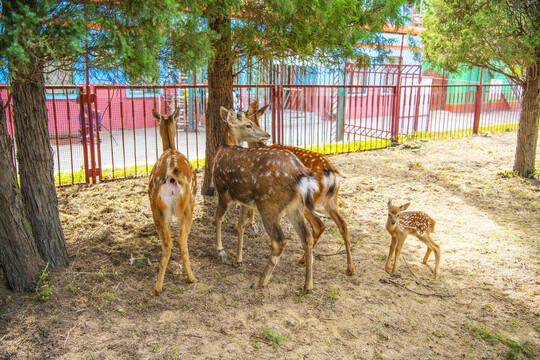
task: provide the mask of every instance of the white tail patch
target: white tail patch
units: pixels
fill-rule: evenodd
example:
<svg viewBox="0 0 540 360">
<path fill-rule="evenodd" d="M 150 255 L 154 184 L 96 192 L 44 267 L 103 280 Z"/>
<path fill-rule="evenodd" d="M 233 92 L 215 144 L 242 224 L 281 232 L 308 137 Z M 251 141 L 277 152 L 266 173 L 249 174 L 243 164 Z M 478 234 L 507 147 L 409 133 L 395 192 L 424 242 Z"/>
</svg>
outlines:
<svg viewBox="0 0 540 360">
<path fill-rule="evenodd" d="M 317 182 L 314 178 L 310 177 L 302 177 L 302 178 L 299 182 L 298 187 L 304 196 L 306 196 L 310 191 L 314 192 L 318 191 L 318 186 Z"/>
</svg>

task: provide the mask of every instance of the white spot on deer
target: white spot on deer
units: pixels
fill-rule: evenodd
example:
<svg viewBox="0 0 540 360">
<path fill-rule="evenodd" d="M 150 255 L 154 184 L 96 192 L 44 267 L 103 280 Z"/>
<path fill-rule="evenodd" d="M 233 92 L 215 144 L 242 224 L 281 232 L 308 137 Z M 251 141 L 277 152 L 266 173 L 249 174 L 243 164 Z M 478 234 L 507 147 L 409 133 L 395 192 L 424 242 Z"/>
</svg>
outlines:
<svg viewBox="0 0 540 360">
<path fill-rule="evenodd" d="M 314 178 L 308 177 L 303 177 L 300 181 L 298 185 L 298 186 L 300 190 L 304 196 L 308 194 L 310 190 L 311 191 L 314 192 L 318 191 L 318 185 Z"/>
</svg>

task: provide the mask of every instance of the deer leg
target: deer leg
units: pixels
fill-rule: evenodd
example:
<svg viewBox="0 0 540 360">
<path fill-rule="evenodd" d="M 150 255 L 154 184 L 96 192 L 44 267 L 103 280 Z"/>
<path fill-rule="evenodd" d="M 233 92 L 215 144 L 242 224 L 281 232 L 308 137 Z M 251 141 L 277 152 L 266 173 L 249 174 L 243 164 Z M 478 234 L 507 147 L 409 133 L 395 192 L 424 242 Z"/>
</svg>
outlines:
<svg viewBox="0 0 540 360">
<path fill-rule="evenodd" d="M 392 257 L 394 254 L 395 249 L 398 241 L 398 239 L 396 235 L 392 235 L 391 238 L 391 243 L 388 256 L 385 265 L 385 271 L 390 272 L 390 266 Z"/>
<path fill-rule="evenodd" d="M 431 239 L 430 235 L 427 231 L 424 235 L 418 235 L 417 237 L 424 243 L 428 246 L 428 250 L 425 257 L 424 256 L 424 261 L 421 263 L 425 264 L 426 263 L 430 253 L 433 251 L 435 255 L 435 261 L 434 278 L 438 278 L 438 274 L 440 259 L 440 247 Z"/>
<path fill-rule="evenodd" d="M 218 202 L 215 215 L 216 231 L 216 241 L 215 246 L 221 259 L 223 263 L 226 263 L 227 258 L 226 253 L 222 245 L 221 234 L 221 228 L 223 217 L 228 210 L 230 206 L 230 202 L 227 201 L 220 196 Z"/>
<path fill-rule="evenodd" d="M 287 243 L 282 230 L 279 224 L 280 220 L 279 215 L 274 221 L 265 218 L 264 214 L 261 214 L 263 218 L 263 223 L 267 232 L 271 239 L 271 246 L 272 244 L 271 254 L 269 260 L 265 269 L 261 275 L 259 281 L 255 285 L 256 288 L 261 288 L 265 286 L 268 282 L 275 267 Z"/>
<path fill-rule="evenodd" d="M 256 234 L 259 232 L 259 228 L 258 227 L 255 223 L 254 216 L 254 209 L 250 209 L 249 212 L 249 222 L 252 229 L 255 234 Z"/>
<path fill-rule="evenodd" d="M 250 209 L 246 206 L 242 205 L 240 208 L 237 226 L 238 238 L 237 250 L 237 254 L 236 261 L 232 264 L 235 266 L 240 266 L 243 261 L 243 240 L 244 232 L 248 218 L 249 213 Z"/>
<path fill-rule="evenodd" d="M 313 277 L 312 272 L 314 239 L 310 235 L 309 230 L 301 212 L 301 208 L 289 214 L 289 218 L 294 228 L 301 240 L 302 245 L 304 249 L 304 256 L 306 260 L 306 268 L 305 283 L 303 291 L 304 293 L 308 293 L 312 291 L 313 287 Z"/>
<path fill-rule="evenodd" d="M 422 264 L 426 264 L 431 253 L 432 253 L 432 249 L 429 247 L 428 247 L 425 255 L 422 261 Z"/>
<path fill-rule="evenodd" d="M 335 222 L 343 238 L 345 244 L 347 259 L 347 266 L 346 275 L 350 276 L 354 274 L 354 265 L 352 259 L 351 249 L 351 245 L 349 237 L 348 230 L 346 222 L 341 215 L 338 209 L 337 199 L 336 195 L 333 200 L 328 202 L 325 207 L 325 208 L 334 222 Z"/>
<path fill-rule="evenodd" d="M 193 211 L 192 205 L 185 213 L 183 219 L 181 219 L 180 231 L 178 245 L 179 245 L 179 249 L 182 259 L 188 282 L 192 283 L 198 281 L 193 274 L 190 263 L 188 247 L 187 240 L 190 229 L 191 228 Z"/>
<path fill-rule="evenodd" d="M 158 276 L 152 293 L 154 295 L 158 295 L 162 290 L 165 273 L 167 267 L 171 252 L 172 246 L 172 242 L 170 234 L 169 221 L 155 220 L 156 228 L 158 232 L 159 236 L 161 240 L 162 250 L 162 256 L 159 268 Z"/>
<path fill-rule="evenodd" d="M 326 227 L 322 221 L 319 216 L 314 213 L 306 208 L 303 208 L 305 219 L 310 223 L 313 233 L 313 249 L 317 244 L 320 237 L 323 233 Z M 304 251 L 303 257 L 298 261 L 298 265 L 302 265 L 306 263 L 306 255 Z"/>
<path fill-rule="evenodd" d="M 393 267 L 392 272 L 392 274 L 395 274 L 397 270 L 397 268 L 399 257 L 401 253 L 402 248 L 405 240 L 407 236 L 400 236 L 402 237 L 398 237 L 398 240 L 395 253 L 395 258 Z"/>
</svg>

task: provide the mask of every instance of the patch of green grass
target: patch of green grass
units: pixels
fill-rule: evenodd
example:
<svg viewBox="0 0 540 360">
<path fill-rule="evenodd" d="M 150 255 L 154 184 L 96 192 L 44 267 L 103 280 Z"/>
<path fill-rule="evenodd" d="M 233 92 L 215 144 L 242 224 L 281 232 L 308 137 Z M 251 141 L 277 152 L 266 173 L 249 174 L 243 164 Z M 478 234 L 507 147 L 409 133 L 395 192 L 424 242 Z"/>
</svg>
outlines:
<svg viewBox="0 0 540 360">
<path fill-rule="evenodd" d="M 272 342 L 273 347 L 279 346 L 283 344 L 284 343 L 286 339 L 283 335 L 277 334 L 275 333 L 274 329 L 271 328 L 267 326 L 264 326 L 262 330 L 263 332 Z"/>
<path fill-rule="evenodd" d="M 114 169 L 102 169 L 102 181 L 109 181 L 119 179 L 126 179 L 144 176 L 149 176 L 153 168 L 153 165 L 136 165 L 138 166 L 118 167 Z M 85 172 L 82 168 L 80 170 L 72 172 L 70 171 L 60 171 L 55 174 L 55 185 L 59 186 L 64 185 L 68 185 L 86 183 Z M 194 169 L 204 167 L 205 163 L 205 159 L 197 159 L 189 161 Z"/>
<path fill-rule="evenodd" d="M 526 341 L 519 343 L 511 339 L 505 337 L 494 331 L 491 331 L 484 329 L 477 325 L 466 325 L 474 331 L 476 337 L 485 341 L 491 344 L 501 343 L 506 345 L 510 348 L 506 354 L 508 359 L 519 359 L 519 354 L 521 353 L 530 358 L 534 357 L 534 351 L 530 343 Z"/>
</svg>

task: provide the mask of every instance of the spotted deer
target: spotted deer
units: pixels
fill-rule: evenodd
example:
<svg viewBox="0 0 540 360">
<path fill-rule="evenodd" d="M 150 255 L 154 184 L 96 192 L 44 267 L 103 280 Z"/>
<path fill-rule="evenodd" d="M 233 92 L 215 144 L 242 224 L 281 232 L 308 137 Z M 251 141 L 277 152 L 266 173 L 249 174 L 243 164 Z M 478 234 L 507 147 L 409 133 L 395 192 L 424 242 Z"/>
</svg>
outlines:
<svg viewBox="0 0 540 360">
<path fill-rule="evenodd" d="M 405 240 L 409 235 L 414 235 L 421 241 L 426 244 L 428 248 L 422 262 L 425 265 L 432 251 L 435 253 L 436 260 L 434 272 L 434 277 L 437 278 L 438 274 L 440 258 L 440 247 L 430 238 L 430 233 L 434 232 L 436 222 L 430 216 L 423 212 L 419 211 L 412 211 L 404 212 L 409 207 L 410 203 L 405 204 L 398 207 L 393 205 L 391 200 L 388 201 L 388 216 L 386 224 L 386 228 L 392 238 L 389 253 L 385 265 L 385 271 L 395 274 L 397 269 L 398 260 Z M 395 257 L 392 271 L 390 271 L 390 266 L 391 258 L 394 253 L 395 250 Z"/>
<path fill-rule="evenodd" d="M 302 163 L 305 167 L 314 173 L 318 186 L 318 190 L 314 192 L 313 197 L 314 207 L 320 206 L 324 207 L 327 212 L 336 224 L 344 240 L 347 258 L 347 266 L 346 275 L 354 275 L 354 266 L 351 253 L 351 245 L 348 233 L 347 223 L 341 215 L 338 206 L 338 197 L 342 176 L 335 166 L 331 163 L 327 157 L 321 154 L 291 146 L 279 145 L 269 145 L 268 147 L 272 149 L 282 149 L 287 150 L 294 154 Z M 316 246 L 326 227 L 318 215 L 314 212 L 304 207 L 304 216 L 311 226 L 313 231 L 314 247 Z M 250 104 L 246 113 L 247 117 L 260 127 L 260 117 L 268 110 L 268 105 L 258 109 L 258 99 Z M 268 146 L 261 142 L 251 142 L 247 145 L 252 148 Z M 255 230 L 254 221 L 254 212 L 250 209 L 250 221 Z M 306 254 L 300 259 L 299 264 L 305 263 Z"/>
<path fill-rule="evenodd" d="M 191 270 L 187 241 L 188 236 L 191 226 L 197 188 L 196 175 L 192 167 L 185 156 L 176 150 L 174 141 L 176 133 L 176 125 L 179 115 L 178 107 L 172 115 L 161 115 L 153 108 L 152 113 L 153 117 L 159 124 L 159 130 L 162 141 L 163 151 L 151 172 L 148 189 L 154 224 L 161 240 L 162 250 L 162 256 L 157 279 L 152 294 L 158 295 L 162 290 L 165 273 L 172 249 L 171 228 L 172 217 L 178 217 L 180 225 L 178 244 L 188 282 L 193 282 L 197 281 Z"/>
<path fill-rule="evenodd" d="M 260 288 L 266 285 L 287 243 L 280 224 L 281 217 L 286 214 L 301 240 L 306 256 L 306 270 L 304 292 L 309 292 L 313 289 L 312 270 L 312 258 L 313 241 L 302 213 L 303 206 L 313 209 L 312 194 L 318 188 L 314 177 L 293 154 L 283 149 L 261 148 L 245 148 L 237 146 L 240 141 L 263 141 L 268 139 L 270 135 L 241 113 L 236 114 L 234 110 L 228 110 L 221 107 L 221 117 L 225 122 L 222 142 L 214 160 L 213 179 L 219 198 L 215 215 L 216 231 L 216 248 L 223 262 L 226 262 L 226 254 L 223 248 L 221 238 L 221 226 L 223 217 L 233 202 L 241 204 L 237 227 L 238 235 L 238 245 L 235 265 L 240 265 L 242 261 L 243 234 L 248 218 L 248 210 L 255 207 L 260 213 L 264 227 L 271 240 L 271 256 L 255 287 Z"/>
</svg>

